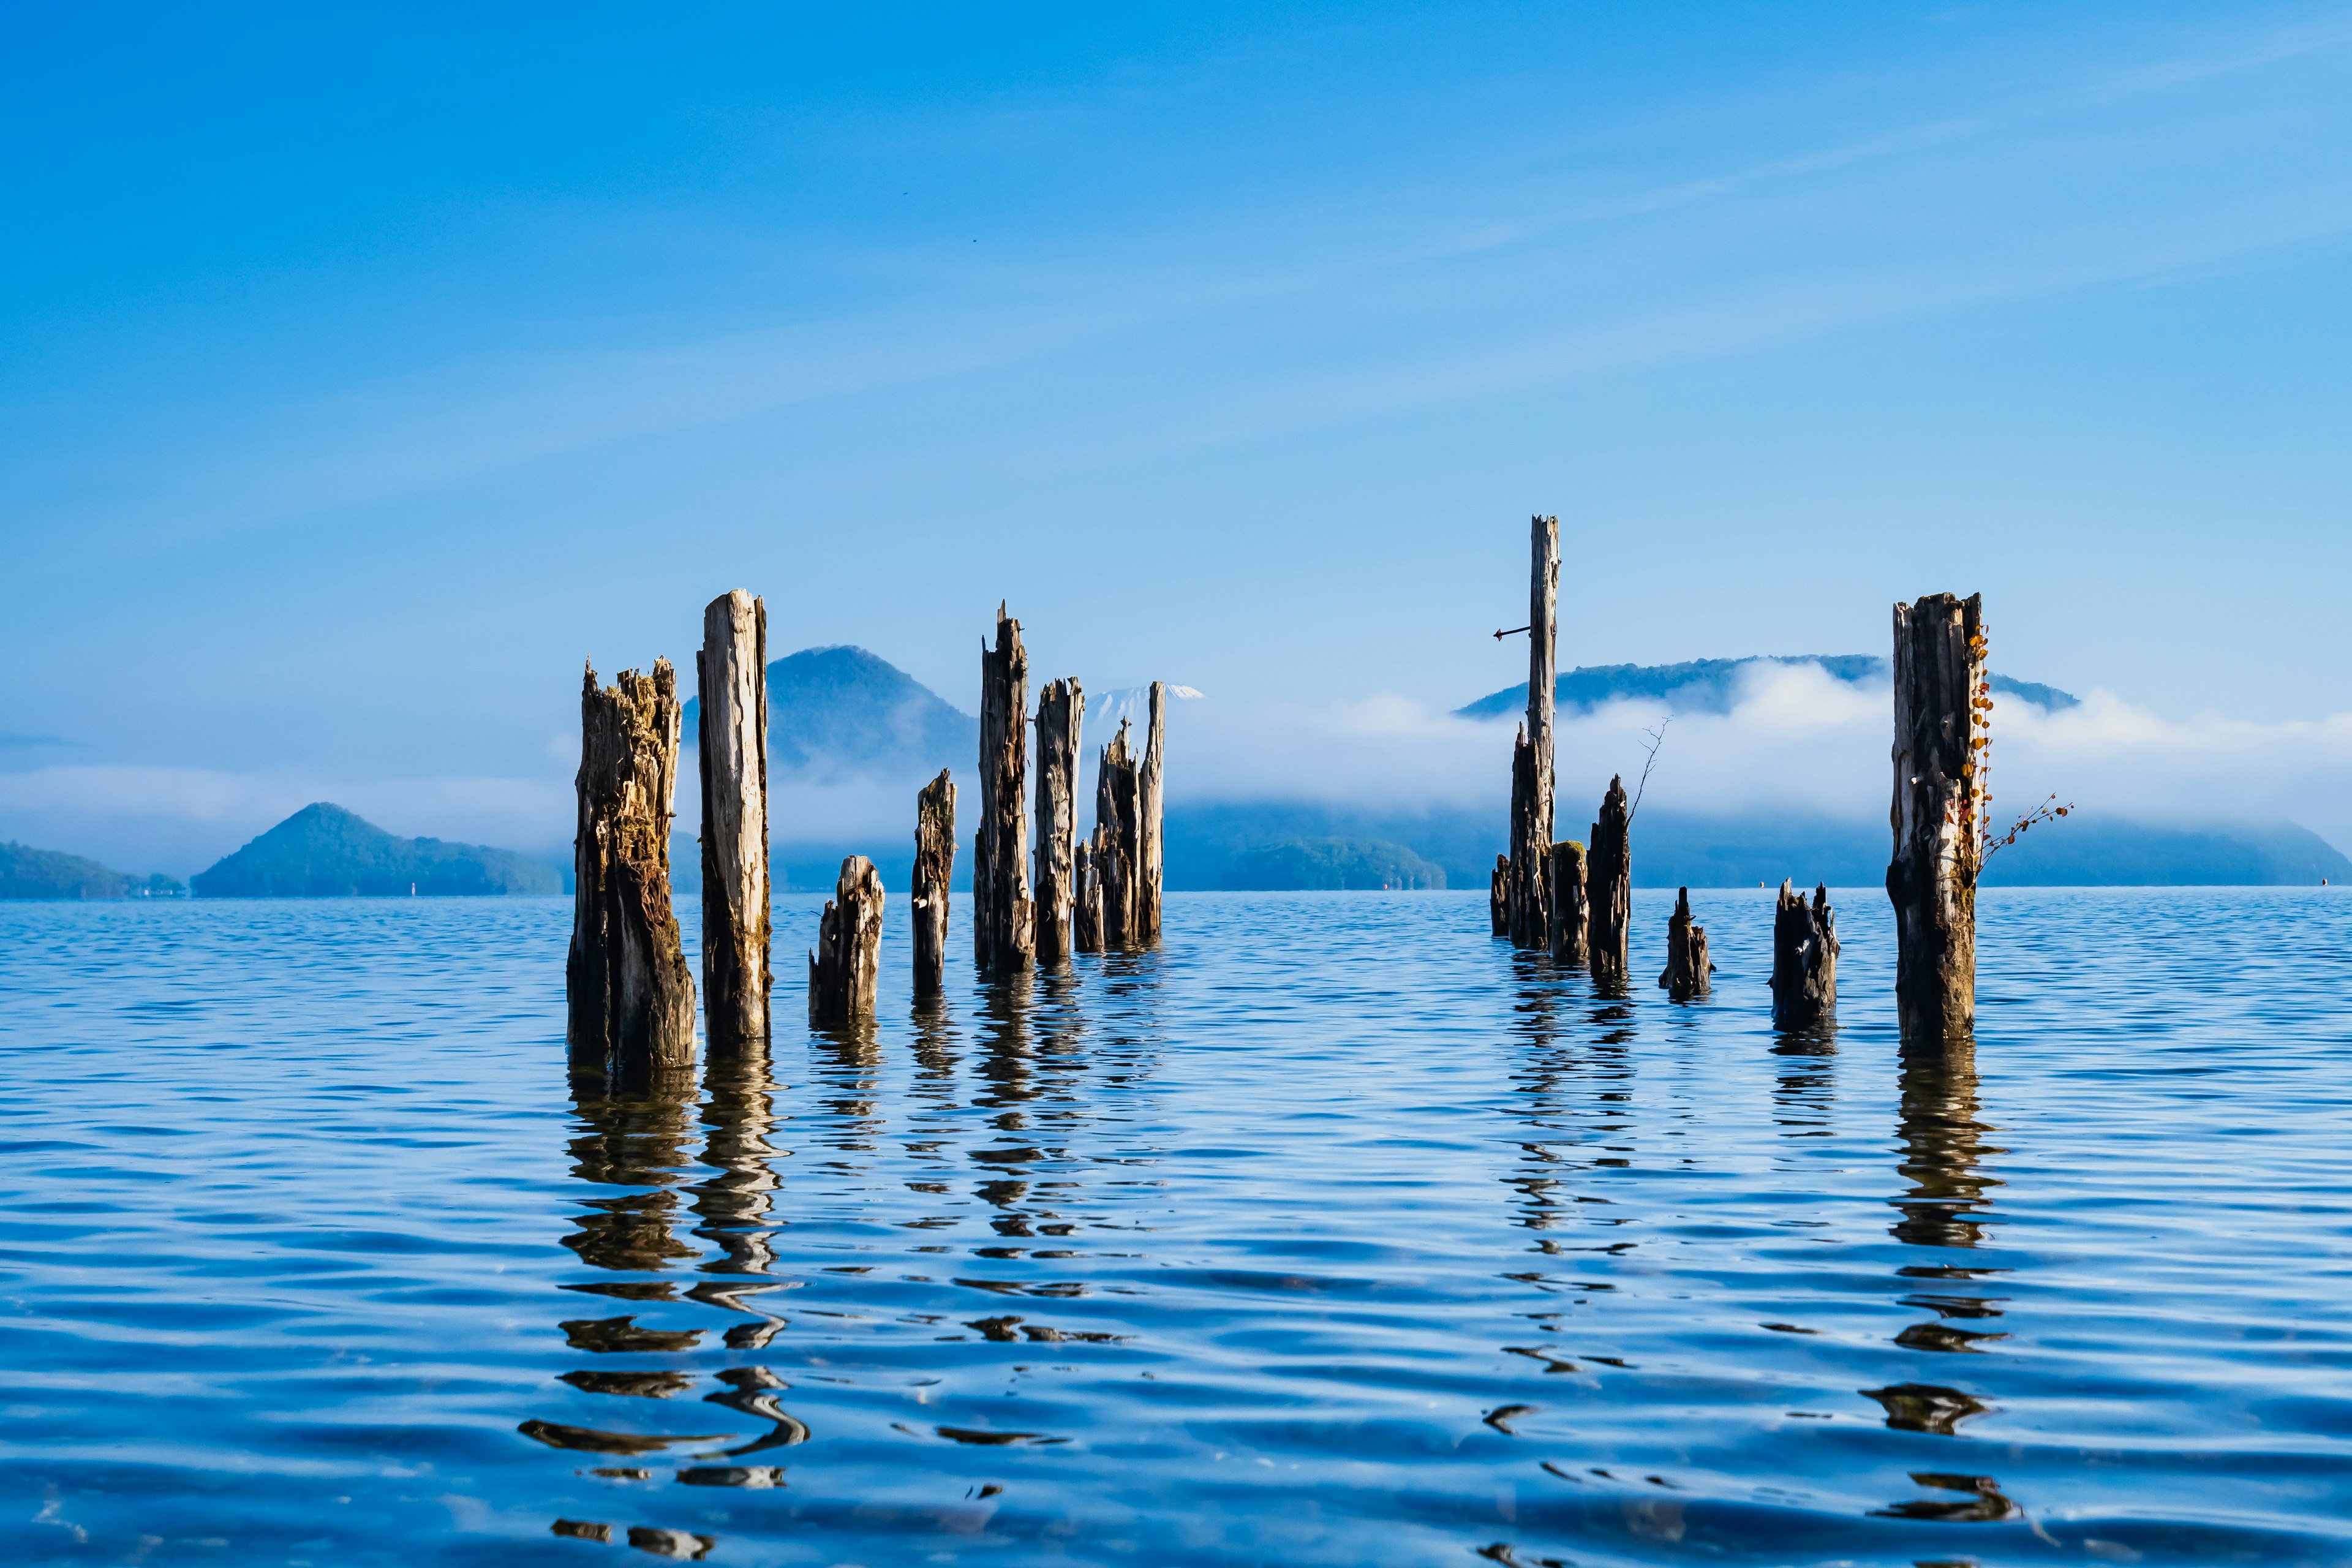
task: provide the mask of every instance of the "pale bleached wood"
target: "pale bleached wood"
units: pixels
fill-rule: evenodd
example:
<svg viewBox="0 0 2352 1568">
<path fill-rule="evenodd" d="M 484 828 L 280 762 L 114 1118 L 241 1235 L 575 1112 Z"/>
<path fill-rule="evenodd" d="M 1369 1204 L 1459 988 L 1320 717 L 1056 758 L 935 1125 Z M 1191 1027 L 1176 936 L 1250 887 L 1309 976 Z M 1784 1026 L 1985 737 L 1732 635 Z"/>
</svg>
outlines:
<svg viewBox="0 0 2352 1568">
<path fill-rule="evenodd" d="M 1035 957 L 1040 963 L 1059 964 L 1073 952 L 1073 917 L 1077 890 L 1076 794 L 1079 781 L 1081 736 L 1085 701 L 1082 689 L 1075 679 L 1050 682 L 1040 690 L 1036 719 L 1037 782 L 1036 797 Z"/>
<path fill-rule="evenodd" d="M 945 769 L 919 793 L 911 900 L 914 989 L 919 996 L 930 996 L 942 990 L 950 906 L 950 888 L 956 847 L 955 831 L 956 789 L 949 771 Z"/>
<path fill-rule="evenodd" d="M 1161 933 L 1163 893 L 1163 821 L 1166 684 L 1156 680 L 1150 683 L 1149 725 L 1139 776 L 1136 874 L 1137 890 L 1136 937 L 1145 945 L 1158 941 Z"/>
<path fill-rule="evenodd" d="M 650 676 L 624 670 L 611 688 L 599 688 L 592 665 L 584 674 L 582 701 L 583 753 L 576 779 L 575 921 L 567 963 L 567 1041 L 573 1070 L 641 1079 L 693 1066 L 695 1052 L 695 991 L 671 902 L 669 847 L 682 714 L 673 667 L 660 658 Z"/>
<path fill-rule="evenodd" d="M 1970 1036 L 1973 1026 L 1977 849 L 1987 804 L 1974 784 L 1984 740 L 1984 635 L 1980 597 L 1938 594 L 1894 607 L 1893 852 L 1885 881 L 1895 910 L 1897 942 L 1896 994 L 1900 1035 L 1906 1046 L 1932 1047 Z"/>
<path fill-rule="evenodd" d="M 764 602 L 740 589 L 716 598 L 706 607 L 704 647 L 698 655 L 703 928 L 704 1010 L 709 1047 L 715 1055 L 756 1047 L 769 1037 L 772 981 Z"/>
<path fill-rule="evenodd" d="M 975 849 L 972 893 L 976 956 L 983 972 L 1003 974 L 1028 969 L 1034 959 L 1034 917 L 1029 882 L 1025 790 L 1027 709 L 1026 661 L 1018 624 L 1001 603 L 992 650 L 983 645 L 979 767 L 980 820 Z"/>
<path fill-rule="evenodd" d="M 809 1016 L 813 1026 L 836 1026 L 872 1017 L 876 1010 L 885 891 L 878 872 L 867 858 L 853 855 L 843 861 L 835 898 L 827 902 L 822 914 L 816 946 L 809 954 Z"/>
<path fill-rule="evenodd" d="M 1556 624 L 1559 552 L 1558 518 L 1538 515 L 1531 518 L 1528 689 L 1527 720 L 1515 747 L 1509 879 L 1507 893 L 1508 934 L 1517 947 L 1546 950 L 1550 944 L 1549 852 L 1552 842 L 1556 666 Z"/>
</svg>

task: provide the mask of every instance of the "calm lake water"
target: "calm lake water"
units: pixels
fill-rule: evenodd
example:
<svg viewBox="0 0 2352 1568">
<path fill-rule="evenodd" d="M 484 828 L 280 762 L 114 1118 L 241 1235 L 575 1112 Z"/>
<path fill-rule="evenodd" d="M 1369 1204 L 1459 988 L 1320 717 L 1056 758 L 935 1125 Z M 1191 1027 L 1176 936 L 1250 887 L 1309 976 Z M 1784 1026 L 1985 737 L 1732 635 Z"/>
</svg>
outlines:
<svg viewBox="0 0 2352 1568">
<path fill-rule="evenodd" d="M 867 1037 L 814 1037 L 798 1024 L 815 899 L 779 908 L 779 1033 L 770 1058 L 665 1098 L 574 1100 L 561 1045 L 568 903 L 531 900 L 0 906 L 0 1038 L 8 1080 L 0 1225 L 0 1557 L 17 1563 L 631 1563 L 646 1552 L 727 1563 L 2347 1563 L 2352 1542 L 2352 898 L 2321 890 L 1989 891 L 1974 1057 L 1906 1066 L 1892 1037 L 1890 919 L 1874 889 L 1841 898 L 1843 1008 L 1833 1035 L 1783 1040 L 1768 1025 L 1769 894 L 1696 894 L 1720 970 L 1711 999 L 1676 1005 L 1646 984 L 1621 1002 L 1488 939 L 1484 895 L 1171 895 L 1165 946 L 989 994 L 958 963 L 938 1012 L 909 1008 L 904 900 L 894 891 L 882 1021 Z M 1668 896 L 1637 893 L 1637 969 L 1661 967 Z"/>
</svg>

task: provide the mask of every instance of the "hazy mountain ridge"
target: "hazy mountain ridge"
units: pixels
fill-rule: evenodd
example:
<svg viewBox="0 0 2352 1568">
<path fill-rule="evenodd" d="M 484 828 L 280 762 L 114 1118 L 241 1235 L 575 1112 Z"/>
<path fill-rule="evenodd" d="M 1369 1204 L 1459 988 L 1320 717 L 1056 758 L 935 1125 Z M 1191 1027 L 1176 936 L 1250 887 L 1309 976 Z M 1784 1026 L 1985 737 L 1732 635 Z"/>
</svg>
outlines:
<svg viewBox="0 0 2352 1568">
<path fill-rule="evenodd" d="M 144 877 L 116 871 L 96 861 L 63 852 L 41 849 L 11 841 L 0 844 L 0 900 L 79 900 L 179 896 L 187 890 L 177 879 L 158 873 Z"/>
<path fill-rule="evenodd" d="M 1617 700 L 1662 700 L 1678 712 L 1730 712 L 1745 676 L 1760 667 L 1817 665 L 1833 679 L 1857 686 L 1890 679 L 1888 660 L 1871 655 L 1806 656 L 1753 656 L 1726 659 L 1699 659 L 1667 665 L 1580 666 L 1557 676 L 1554 699 L 1559 707 L 1589 710 Z M 2053 687 L 1996 674 L 1990 677 L 1993 690 L 2056 711 L 2079 705 L 2079 698 Z M 1485 721 L 1505 719 L 1525 712 L 1528 686 L 1522 681 L 1454 710 L 1457 717 Z"/>
<path fill-rule="evenodd" d="M 554 865 L 514 851 L 425 837 L 401 838 L 333 804 L 314 802 L 190 879 L 196 894 L 205 897 L 466 896 L 559 893 L 566 879 Z"/>
<path fill-rule="evenodd" d="M 769 758 L 771 776 L 792 775 L 816 782 L 845 778 L 934 773 L 942 767 L 971 766 L 978 750 L 978 719 L 959 710 L 888 662 L 855 645 L 803 649 L 766 666 L 770 715 Z M 686 705 L 682 744 L 694 747 L 698 734 L 698 700 L 690 698 Z"/>
</svg>

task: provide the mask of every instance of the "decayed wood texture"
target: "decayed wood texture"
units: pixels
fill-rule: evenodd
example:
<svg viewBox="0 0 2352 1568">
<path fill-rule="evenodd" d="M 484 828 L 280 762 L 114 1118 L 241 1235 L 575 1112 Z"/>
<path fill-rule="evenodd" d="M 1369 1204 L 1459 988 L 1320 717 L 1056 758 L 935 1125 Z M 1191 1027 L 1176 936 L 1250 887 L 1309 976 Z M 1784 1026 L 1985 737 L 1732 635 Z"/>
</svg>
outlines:
<svg viewBox="0 0 2352 1568">
<path fill-rule="evenodd" d="M 982 971 L 1002 974 L 1027 969 L 1034 960 L 1034 912 L 1029 884 L 1024 778 L 1026 764 L 1026 663 L 1018 625 L 1000 604 L 993 650 L 983 645 L 979 768 L 981 821 L 976 837 L 972 896 L 976 957 Z"/>
<path fill-rule="evenodd" d="M 1076 879 L 1072 921 L 1074 952 L 1100 953 L 1103 950 L 1102 884 L 1094 852 L 1103 835 L 1098 828 L 1094 837 L 1077 845 L 1075 852 Z"/>
<path fill-rule="evenodd" d="M 1163 884 L 1162 817 L 1166 684 L 1154 680 L 1150 687 L 1149 727 L 1139 777 L 1135 877 L 1137 889 L 1136 939 L 1142 943 L 1156 942 L 1160 935 Z"/>
<path fill-rule="evenodd" d="M 1676 908 L 1669 919 L 1666 967 L 1657 982 L 1675 1000 L 1685 1000 L 1709 993 L 1711 969 L 1705 930 L 1694 922 L 1686 887 L 1679 889 Z"/>
<path fill-rule="evenodd" d="M 1894 606 L 1893 856 L 1885 877 L 1897 933 L 1896 995 L 1900 1033 L 1906 1044 L 1928 1045 L 1969 1035 L 1973 1029 L 1976 848 L 1982 828 L 1983 804 L 1974 784 L 1979 756 L 1986 742 L 1977 689 L 1982 676 L 1984 642 L 1980 599 L 1944 594 Z"/>
<path fill-rule="evenodd" d="M 852 856 L 843 861 L 835 899 L 828 901 L 822 914 L 816 947 L 809 955 L 809 1017 L 814 1026 L 839 1026 L 875 1015 L 885 891 L 878 872 L 866 857 Z"/>
<path fill-rule="evenodd" d="M 1129 724 L 1123 720 L 1117 734 L 1099 754 L 1093 863 L 1101 895 L 1100 932 L 1104 951 L 1121 951 L 1138 945 L 1140 780 L 1137 761 L 1129 745 Z"/>
<path fill-rule="evenodd" d="M 1585 845 L 1574 840 L 1559 840 L 1550 847 L 1548 858 L 1551 875 L 1549 950 L 1555 961 L 1581 966 L 1588 962 L 1588 906 Z"/>
<path fill-rule="evenodd" d="M 693 1065 L 695 992 L 671 903 L 668 848 L 682 713 L 673 667 L 662 658 L 650 675 L 622 671 L 612 688 L 599 689 L 592 665 L 585 672 L 582 699 L 583 753 L 577 778 L 578 813 L 575 844 L 575 924 L 567 963 L 567 1042 L 574 1070 L 608 1072 L 634 1079 Z"/>
<path fill-rule="evenodd" d="M 1076 679 L 1049 682 L 1040 692 L 1036 720 L 1038 775 L 1036 788 L 1035 956 L 1040 963 L 1062 963 L 1074 950 L 1072 927 L 1076 891 L 1076 792 L 1079 781 L 1080 742 L 1085 699 Z"/>
<path fill-rule="evenodd" d="M 1589 938 L 1589 963 L 1594 979 L 1608 985 L 1623 985 L 1629 972 L 1630 895 L 1630 812 L 1621 776 L 1613 776 L 1597 819 L 1590 832 L 1587 870 Z"/>
<path fill-rule="evenodd" d="M 1827 900 L 1825 886 L 1818 885 L 1811 905 L 1785 879 L 1778 894 L 1774 929 L 1774 960 L 1770 981 L 1775 1025 L 1789 1029 L 1812 1024 L 1834 1010 L 1836 996 L 1835 967 L 1839 946 L 1834 929 L 1834 913 Z"/>
<path fill-rule="evenodd" d="M 949 771 L 945 769 L 919 793 L 910 908 L 913 925 L 913 981 L 917 995 L 932 995 L 942 990 L 950 902 L 950 892 L 956 846 L 955 823 L 956 789 Z"/>
<path fill-rule="evenodd" d="M 1549 851 L 1552 842 L 1556 664 L 1556 622 L 1559 550 L 1557 517 L 1531 517 L 1528 693 L 1527 720 L 1515 746 L 1509 879 L 1507 892 L 1509 934 L 1516 947 L 1547 949 L 1550 943 Z"/>
<path fill-rule="evenodd" d="M 1508 855 L 1498 855 L 1490 879 L 1490 916 L 1493 936 L 1498 938 L 1507 937 L 1509 932 L 1509 913 L 1508 896 L 1511 865 Z"/>
<path fill-rule="evenodd" d="M 703 930 L 704 1008 L 709 1047 L 717 1054 L 768 1038 L 772 984 L 764 602 L 737 589 L 712 601 L 705 612 L 705 645 L 698 656 Z"/>
</svg>

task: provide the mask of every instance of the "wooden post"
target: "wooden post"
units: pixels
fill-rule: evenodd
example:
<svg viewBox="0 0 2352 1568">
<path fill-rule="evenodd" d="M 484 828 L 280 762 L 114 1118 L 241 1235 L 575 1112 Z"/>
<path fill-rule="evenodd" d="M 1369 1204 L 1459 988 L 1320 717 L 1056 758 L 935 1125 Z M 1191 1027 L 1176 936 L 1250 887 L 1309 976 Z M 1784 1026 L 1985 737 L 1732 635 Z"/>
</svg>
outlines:
<svg viewBox="0 0 2352 1568">
<path fill-rule="evenodd" d="M 1163 866 L 1162 836 L 1166 684 L 1156 680 L 1150 683 L 1149 729 L 1139 780 L 1137 858 L 1138 941 L 1145 944 L 1157 942 L 1161 934 Z"/>
<path fill-rule="evenodd" d="M 1588 963 L 1588 905 L 1585 845 L 1574 840 L 1559 840 L 1550 847 L 1548 858 L 1551 873 L 1549 951 L 1556 962 L 1581 966 Z"/>
<path fill-rule="evenodd" d="M 1118 732 L 1098 757 L 1097 812 L 1093 859 L 1101 891 L 1101 935 L 1104 951 L 1126 950 L 1138 945 L 1139 881 L 1137 873 L 1140 841 L 1139 773 L 1128 740 L 1129 725 L 1124 719 Z"/>
<path fill-rule="evenodd" d="M 624 670 L 611 689 L 599 689 L 592 665 L 585 671 L 582 700 L 583 754 L 576 780 L 575 921 L 567 963 L 567 1039 L 572 1068 L 636 1079 L 693 1065 L 695 993 L 671 902 L 668 848 L 682 713 L 672 665 L 659 658 L 651 677 Z"/>
<path fill-rule="evenodd" d="M 1709 993 L 1711 968 L 1705 929 L 1694 923 L 1686 887 L 1679 889 L 1676 907 L 1668 922 L 1667 964 L 1657 984 L 1675 1000 L 1687 1000 Z"/>
<path fill-rule="evenodd" d="M 1509 934 L 1516 947 L 1543 950 L 1550 945 L 1549 850 L 1552 842 L 1556 661 L 1556 620 L 1559 550 L 1557 517 L 1532 517 L 1528 718 L 1515 745 L 1508 905 Z"/>
<path fill-rule="evenodd" d="M 1026 763 L 1026 663 L 1018 625 L 1000 605 L 993 651 L 983 645 L 979 771 L 982 816 L 975 846 L 973 893 L 976 954 L 982 970 L 1001 975 L 1029 968 L 1034 953 L 1034 911 L 1029 887 L 1024 778 Z"/>
<path fill-rule="evenodd" d="M 1811 907 L 1785 879 L 1778 894 L 1774 929 L 1774 958 L 1770 982 L 1775 1026 L 1786 1029 L 1808 1026 L 1834 1011 L 1836 996 L 1835 965 L 1840 945 L 1834 932 L 1834 914 L 1827 900 L 1825 886 L 1818 885 Z"/>
<path fill-rule="evenodd" d="M 1900 1034 L 1906 1046 L 1930 1046 L 1972 1035 L 1975 947 L 1974 896 L 1985 805 L 1976 782 L 1985 740 L 1980 692 L 1985 647 L 1980 598 L 1940 594 L 1894 607 L 1893 854 L 1885 883 L 1895 909 L 1897 941 L 1896 996 Z"/>
<path fill-rule="evenodd" d="M 1073 914 L 1073 951 L 1097 953 L 1104 950 L 1102 880 L 1096 858 L 1096 847 L 1102 837 L 1099 827 L 1094 838 L 1078 844 L 1075 850 L 1076 883 Z"/>
<path fill-rule="evenodd" d="M 764 602 L 737 589 L 712 601 L 705 610 L 705 645 L 698 656 L 703 929 L 704 1007 L 709 1045 L 714 1055 L 764 1042 L 769 1037 L 771 985 L 771 896 L 767 785 Z"/>
<path fill-rule="evenodd" d="M 913 983 L 917 996 L 932 996 L 942 990 L 950 901 L 950 893 L 956 846 L 955 823 L 956 789 L 949 771 L 945 769 L 919 793 L 910 906 L 913 924 Z"/>
<path fill-rule="evenodd" d="M 1498 854 L 1490 879 L 1490 918 L 1493 936 L 1499 939 L 1509 935 L 1509 893 L 1511 871 L 1511 862 L 1508 856 Z"/>
<path fill-rule="evenodd" d="M 885 893 L 880 877 L 869 859 L 855 855 L 843 861 L 835 899 L 828 901 L 822 914 L 817 944 L 809 958 L 809 1017 L 814 1026 L 837 1026 L 870 1017 L 875 1014 Z"/>
<path fill-rule="evenodd" d="M 1076 793 L 1079 775 L 1079 749 L 1085 699 L 1077 681 L 1071 679 L 1050 682 L 1041 690 L 1036 716 L 1038 774 L 1036 787 L 1035 955 L 1039 963 L 1059 964 L 1074 952 L 1072 923 L 1076 893 Z"/>
<path fill-rule="evenodd" d="M 1621 777 L 1613 776 L 1597 820 L 1591 829 L 1587 871 L 1590 966 L 1594 981 L 1619 987 L 1626 983 L 1629 968 L 1630 891 L 1630 812 Z"/>
</svg>

